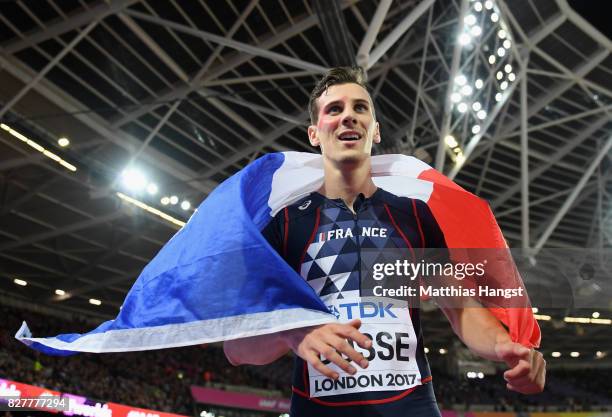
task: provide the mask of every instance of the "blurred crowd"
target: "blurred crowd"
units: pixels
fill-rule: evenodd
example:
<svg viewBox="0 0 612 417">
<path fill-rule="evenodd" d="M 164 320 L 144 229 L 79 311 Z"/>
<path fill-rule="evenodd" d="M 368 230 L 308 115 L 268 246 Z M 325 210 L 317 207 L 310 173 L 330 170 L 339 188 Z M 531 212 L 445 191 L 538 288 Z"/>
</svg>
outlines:
<svg viewBox="0 0 612 417">
<path fill-rule="evenodd" d="M 0 315 L 3 319 L 0 329 L 0 377 L 103 401 L 109 401 L 143 408 L 189 415 L 194 413 L 189 387 L 195 385 L 247 390 L 260 389 L 262 393 L 289 398 L 292 360 L 289 356 L 265 367 L 247 366 L 234 367 L 227 362 L 220 345 L 199 346 L 152 351 L 108 354 L 82 354 L 66 357 L 55 357 L 42 355 L 16 341 L 13 336 L 23 320 L 27 321 L 34 336 L 48 336 L 63 333 L 83 333 L 94 327 L 76 319 L 68 320 L 0 306 Z M 431 363 L 437 399 L 443 408 L 461 408 L 467 411 L 477 404 L 492 404 L 497 411 L 526 411 L 528 406 L 543 411 L 599 411 L 612 402 L 612 390 L 605 370 L 561 371 L 548 372 L 546 391 L 536 396 L 524 396 L 507 391 L 501 375 L 487 376 L 483 379 L 468 379 L 464 376 L 449 375 L 445 370 Z"/>
</svg>

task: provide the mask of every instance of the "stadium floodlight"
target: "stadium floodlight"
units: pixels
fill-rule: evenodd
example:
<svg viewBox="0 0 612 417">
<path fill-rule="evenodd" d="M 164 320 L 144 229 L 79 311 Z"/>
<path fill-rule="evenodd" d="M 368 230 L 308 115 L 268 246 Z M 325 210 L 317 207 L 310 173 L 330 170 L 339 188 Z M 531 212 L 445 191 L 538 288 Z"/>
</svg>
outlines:
<svg viewBox="0 0 612 417">
<path fill-rule="evenodd" d="M 462 33 L 458 38 L 458 41 L 460 45 L 464 46 L 470 44 L 472 39 L 470 35 L 466 33 Z"/>
<path fill-rule="evenodd" d="M 538 313 L 539 309 L 537 307 L 533 307 L 532 310 L 532 311 L 534 314 Z"/>
<path fill-rule="evenodd" d="M 445 142 L 449 147 L 453 148 L 459 145 L 456 139 L 451 135 L 447 135 L 445 138 Z"/>
<path fill-rule="evenodd" d="M 67 147 L 70 143 L 69 139 L 65 137 L 62 137 L 58 139 L 58 145 L 61 147 Z"/>
<path fill-rule="evenodd" d="M 99 306 L 103 303 L 101 301 L 97 299 L 92 298 L 88 300 L 90 304 Z"/>
<path fill-rule="evenodd" d="M 507 49 L 510 49 L 511 45 L 512 47 L 512 43 L 509 39 L 505 39 L 503 42 L 503 47 Z"/>
<path fill-rule="evenodd" d="M 498 47 L 497 54 L 500 58 L 501 57 L 505 56 L 506 53 L 506 49 L 502 47 L 500 47 L 499 49 Z"/>
<path fill-rule="evenodd" d="M 174 195 L 169 198 L 169 202 L 170 204 L 175 205 L 177 204 L 179 200 L 177 196 L 175 195 Z"/>
<path fill-rule="evenodd" d="M 474 10 L 478 12 L 481 12 L 483 10 L 483 6 L 481 2 L 476 2 L 474 5 Z"/>
<path fill-rule="evenodd" d="M 476 101 L 472 104 L 472 108 L 474 111 L 478 111 L 482 109 L 482 106 L 480 102 Z"/>
<path fill-rule="evenodd" d="M 153 195 L 157 194 L 158 190 L 158 186 L 154 183 L 149 183 L 146 188 L 147 192 L 151 195 Z"/>
<path fill-rule="evenodd" d="M 122 184 L 127 188 L 134 191 L 140 191 L 146 187 L 147 181 L 145 175 L 139 170 L 135 168 L 127 168 L 122 172 L 121 177 Z"/>
<path fill-rule="evenodd" d="M 499 15 L 496 13 L 492 13 L 490 17 L 492 22 L 498 22 L 499 20 Z"/>
<path fill-rule="evenodd" d="M 12 281 L 16 284 L 22 286 L 27 286 L 27 282 L 25 280 L 21 280 L 21 279 L 16 278 Z"/>
<path fill-rule="evenodd" d="M 444 348 L 440 348 L 439 351 L 440 354 L 443 355 L 447 353 L 447 350 Z"/>
<path fill-rule="evenodd" d="M 574 351 L 570 353 L 570 356 L 574 358 L 576 358 L 580 356 L 580 353 L 576 351 Z"/>
<path fill-rule="evenodd" d="M 467 79 L 464 74 L 460 74 L 456 76 L 454 80 L 457 85 L 462 86 L 466 84 L 467 83 Z"/>
<path fill-rule="evenodd" d="M 478 374 L 477 375 L 479 379 L 484 379 L 484 373 L 482 372 L 478 372 Z"/>
<path fill-rule="evenodd" d="M 463 85 L 465 86 L 461 87 L 461 92 L 464 96 L 468 96 L 472 94 L 473 90 L 471 86 L 467 85 Z"/>
<path fill-rule="evenodd" d="M 490 0 L 486 0 L 488 1 L 485 1 L 484 5 L 487 10 L 489 10 L 493 8 L 493 2 Z"/>
<path fill-rule="evenodd" d="M 509 73 L 508 76 L 508 80 L 512 82 L 515 81 L 516 77 L 514 73 Z"/>
<path fill-rule="evenodd" d="M 463 102 L 458 104 L 457 109 L 460 113 L 465 113 L 467 111 L 468 107 L 466 103 Z"/>
<path fill-rule="evenodd" d="M 600 317 L 600 313 L 596 311 L 592 313 L 592 317 L 594 318 L 598 318 Z"/>
<path fill-rule="evenodd" d="M 507 35 L 507 33 L 504 29 L 500 29 L 498 32 L 498 37 L 501 39 L 505 39 Z"/>
<path fill-rule="evenodd" d="M 479 125 L 474 125 L 471 130 L 473 134 L 478 134 L 480 132 L 481 128 Z"/>
<path fill-rule="evenodd" d="M 489 64 L 493 65 L 494 63 L 495 65 L 496 59 L 495 55 L 490 55 L 488 59 Z"/>
<path fill-rule="evenodd" d="M 180 204 L 181 209 L 185 210 L 185 211 L 189 210 L 191 206 L 190 202 L 185 200 L 186 201 L 181 202 L 181 206 Z"/>
<path fill-rule="evenodd" d="M 470 34 L 475 37 L 477 37 L 481 35 L 482 33 L 482 29 L 480 26 L 476 25 L 470 29 Z"/>
<path fill-rule="evenodd" d="M 503 98 L 503 96 L 500 92 L 496 93 L 495 98 L 496 102 L 500 102 Z"/>
<path fill-rule="evenodd" d="M 477 113 L 477 117 L 482 120 L 484 120 L 486 118 L 487 114 L 488 113 L 484 110 L 479 110 Z"/>
<path fill-rule="evenodd" d="M 55 292 L 56 295 L 60 296 L 64 296 L 66 294 L 64 290 L 58 289 L 56 289 Z"/>
<path fill-rule="evenodd" d="M 462 95 L 457 92 L 453 92 L 451 95 L 451 100 L 453 103 L 457 103 L 461 101 L 462 97 L 460 96 Z"/>
<path fill-rule="evenodd" d="M 470 26 L 475 25 L 477 20 L 476 18 L 477 17 L 472 14 L 469 14 L 464 17 L 464 22 L 465 24 Z"/>
<path fill-rule="evenodd" d="M 507 89 L 508 85 L 508 82 L 507 81 L 503 81 L 500 85 L 500 89 L 503 91 Z"/>
<path fill-rule="evenodd" d="M 561 353 L 557 351 L 555 351 L 551 353 L 551 356 L 555 358 L 557 358 L 561 357 Z"/>
<path fill-rule="evenodd" d="M 481 89 L 483 87 L 484 83 L 482 79 L 477 79 L 475 82 L 475 86 L 477 89 Z"/>
<path fill-rule="evenodd" d="M 168 205 L 170 202 L 170 198 L 166 196 L 162 197 L 160 201 L 162 205 Z"/>
<path fill-rule="evenodd" d="M 503 77 L 503 73 L 502 71 L 498 71 L 496 74 L 496 78 L 497 80 L 501 80 Z"/>
</svg>

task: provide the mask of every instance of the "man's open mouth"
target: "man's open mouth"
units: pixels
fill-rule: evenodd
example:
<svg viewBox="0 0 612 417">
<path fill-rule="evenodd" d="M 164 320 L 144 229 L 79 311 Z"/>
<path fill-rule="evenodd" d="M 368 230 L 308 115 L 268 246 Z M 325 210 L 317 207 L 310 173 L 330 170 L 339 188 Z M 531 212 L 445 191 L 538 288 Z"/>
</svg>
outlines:
<svg viewBox="0 0 612 417">
<path fill-rule="evenodd" d="M 337 137 L 342 141 L 356 141 L 361 139 L 361 135 L 359 133 L 355 132 L 345 132 L 341 134 Z"/>
</svg>

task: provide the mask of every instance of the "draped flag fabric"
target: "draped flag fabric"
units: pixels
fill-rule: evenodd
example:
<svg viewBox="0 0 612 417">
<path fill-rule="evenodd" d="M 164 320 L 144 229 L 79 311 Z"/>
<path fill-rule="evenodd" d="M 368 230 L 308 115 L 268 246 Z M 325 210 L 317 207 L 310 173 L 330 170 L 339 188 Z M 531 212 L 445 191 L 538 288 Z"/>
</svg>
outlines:
<svg viewBox="0 0 612 417">
<path fill-rule="evenodd" d="M 129 292 L 117 317 L 84 334 L 64 334 L 53 337 L 40 338 L 32 336 L 25 321 L 16 335 L 17 339 L 37 350 L 51 355 L 68 355 L 79 352 L 113 352 L 147 350 L 201 344 L 259 335 L 332 322 L 336 320 L 309 285 L 272 248 L 260 232 L 279 210 L 318 189 L 323 181 L 322 157 L 316 154 L 287 152 L 268 154 L 258 159 L 222 183 L 198 208 L 186 225 L 172 237 L 142 272 Z M 449 248 L 505 248 L 506 244 L 486 202 L 469 193 L 418 159 L 402 155 L 372 156 L 372 176 L 376 185 L 396 195 L 420 199 L 428 204 L 445 235 Z M 527 302 L 520 308 L 489 307 L 492 313 L 506 325 L 513 340 L 529 347 L 538 347 L 541 333 Z M 498 282 L 500 288 L 509 284 Z"/>
</svg>

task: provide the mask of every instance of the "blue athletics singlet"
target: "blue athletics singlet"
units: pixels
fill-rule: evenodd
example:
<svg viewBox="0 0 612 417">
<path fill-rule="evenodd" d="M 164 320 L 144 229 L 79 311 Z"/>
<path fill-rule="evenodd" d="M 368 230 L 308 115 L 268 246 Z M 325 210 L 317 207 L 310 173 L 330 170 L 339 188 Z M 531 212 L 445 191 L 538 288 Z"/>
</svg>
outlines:
<svg viewBox="0 0 612 417">
<path fill-rule="evenodd" d="M 363 322 L 360 331 L 373 341 L 369 351 L 353 345 L 370 362 L 366 370 L 355 366 L 358 372 L 352 376 L 333 364 L 329 366 L 341 376 L 335 381 L 323 375 L 300 358 L 296 356 L 292 381 L 293 393 L 291 411 L 292 417 L 393 416 L 440 416 L 431 382 L 432 377 L 424 351 L 418 304 L 418 297 L 381 298 L 372 296 L 372 287 L 376 285 L 372 272 L 375 264 L 392 263 L 394 255 L 401 251 L 409 259 L 417 259 L 424 248 L 446 248 L 444 237 L 427 205 L 422 201 L 394 195 L 379 188 L 369 199 L 360 194 L 354 204 L 355 213 L 348 209 L 342 199 L 329 199 L 318 193 L 314 193 L 281 210 L 263 231 L 264 236 L 278 252 L 309 284 L 340 322 L 347 322 L 358 317 Z"/>
</svg>

